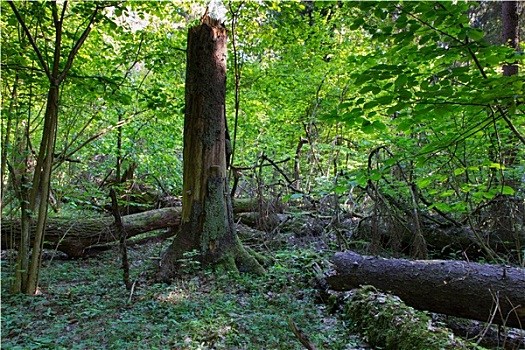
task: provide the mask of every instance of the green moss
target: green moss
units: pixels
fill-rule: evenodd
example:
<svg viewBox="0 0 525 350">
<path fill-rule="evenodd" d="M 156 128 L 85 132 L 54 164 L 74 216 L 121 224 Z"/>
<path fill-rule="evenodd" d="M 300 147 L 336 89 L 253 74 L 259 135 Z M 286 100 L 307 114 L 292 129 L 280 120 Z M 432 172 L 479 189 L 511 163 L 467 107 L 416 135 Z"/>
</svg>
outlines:
<svg viewBox="0 0 525 350">
<path fill-rule="evenodd" d="M 201 242 L 201 250 L 205 253 L 209 248 L 210 241 L 220 241 L 226 234 L 226 229 L 225 218 L 227 214 L 224 195 L 224 179 L 217 177 L 210 177 L 208 184 L 208 192 L 204 208 L 205 214 L 204 226 L 202 231 Z"/>
<path fill-rule="evenodd" d="M 366 335 L 371 345 L 387 349 L 397 350 L 424 349 L 428 350 L 453 349 L 482 349 L 454 337 L 451 331 L 447 329 L 434 324 L 429 316 L 408 306 L 398 297 L 380 292 L 368 285 L 360 289 L 356 289 L 345 305 L 345 316 L 354 322 L 362 333 Z"/>
<path fill-rule="evenodd" d="M 235 259 L 233 254 L 225 254 L 221 259 L 221 260 L 216 263 L 215 268 L 216 272 L 223 273 L 229 273 L 234 275 L 232 276 L 239 276 L 239 271 L 235 262 Z"/>
<path fill-rule="evenodd" d="M 245 248 L 240 239 L 237 236 L 234 242 L 234 247 L 230 250 L 222 253 L 220 259 L 213 263 L 214 268 L 219 274 L 228 273 L 238 277 L 240 272 L 246 272 L 258 275 L 262 275 L 266 273 L 265 269 L 260 264 L 258 260 Z"/>
<path fill-rule="evenodd" d="M 264 266 L 266 266 L 274 263 L 273 259 L 261 253 L 259 253 L 249 247 L 246 246 L 245 248 L 248 253 L 257 260 L 258 263 Z"/>
</svg>

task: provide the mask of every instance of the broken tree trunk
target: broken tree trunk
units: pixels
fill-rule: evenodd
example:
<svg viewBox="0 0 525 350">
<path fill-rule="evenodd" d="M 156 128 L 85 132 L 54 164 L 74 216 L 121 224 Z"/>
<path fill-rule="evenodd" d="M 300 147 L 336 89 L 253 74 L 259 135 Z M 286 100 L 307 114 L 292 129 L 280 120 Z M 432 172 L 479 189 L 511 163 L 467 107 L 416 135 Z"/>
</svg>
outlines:
<svg viewBox="0 0 525 350">
<path fill-rule="evenodd" d="M 336 275 L 329 277 L 328 282 L 333 290 L 348 290 L 365 285 L 370 285 L 398 296 L 408 305 L 418 309 L 478 320 L 523 329 L 525 328 L 525 269 L 458 261 L 440 260 L 423 260 L 387 259 L 360 255 L 350 251 L 337 253 L 332 260 L 336 270 Z"/>
<path fill-rule="evenodd" d="M 164 255 L 159 276 L 163 280 L 169 280 L 177 274 L 180 260 L 187 253 L 194 251 L 199 253 L 198 259 L 203 265 L 212 264 L 234 272 L 242 270 L 264 273 L 263 269 L 254 258 L 247 253 L 237 236 L 235 229 L 227 173 L 227 153 L 231 153 L 225 115 L 227 32 L 219 20 L 204 16 L 200 25 L 189 29 L 187 44 L 187 60 L 185 96 L 183 192 L 181 227 L 174 240 Z"/>
<path fill-rule="evenodd" d="M 75 258 L 83 256 L 85 249 L 91 246 L 117 241 L 119 238 L 116 225 L 112 217 L 105 218 L 81 219 L 48 218 L 45 229 L 45 242 L 47 247 L 59 250 L 65 253 L 70 257 Z M 175 228 L 180 225 L 181 207 L 171 207 L 124 216 L 122 218 L 122 224 L 128 238 L 144 233 L 163 228 Z M 2 249 L 16 247 L 13 242 L 19 242 L 20 228 L 20 222 L 17 220 L 2 220 L 1 237 Z M 33 234 L 35 227 L 32 227 Z"/>
</svg>

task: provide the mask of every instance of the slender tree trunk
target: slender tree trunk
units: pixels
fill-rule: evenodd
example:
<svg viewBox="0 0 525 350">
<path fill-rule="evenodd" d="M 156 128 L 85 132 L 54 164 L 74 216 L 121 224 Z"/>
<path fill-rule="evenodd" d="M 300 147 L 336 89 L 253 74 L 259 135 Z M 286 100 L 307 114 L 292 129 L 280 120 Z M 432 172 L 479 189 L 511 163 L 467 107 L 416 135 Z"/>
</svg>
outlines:
<svg viewBox="0 0 525 350">
<path fill-rule="evenodd" d="M 40 270 L 45 230 L 45 226 L 47 218 L 52 168 L 56 137 L 58 116 L 59 90 L 58 84 L 52 83 L 49 90 L 42 141 L 40 148 L 40 153 L 37 162 L 34 179 L 38 179 L 40 181 L 34 181 L 30 203 L 31 210 L 37 209 L 38 213 L 35 237 L 33 244 L 31 259 L 28 276 L 28 284 L 25 292 L 28 294 L 33 294 L 37 291 Z M 40 201 L 35 200 L 39 195 Z"/>
<path fill-rule="evenodd" d="M 303 146 L 308 143 L 308 140 L 307 140 L 302 137 L 300 137 L 296 149 L 295 157 L 294 162 L 294 179 L 295 187 L 299 190 L 301 189 L 300 174 L 301 176 L 300 168 L 300 164 L 302 149 Z"/>
<path fill-rule="evenodd" d="M 205 16 L 199 26 L 190 29 L 188 33 L 186 82 L 184 143 L 183 205 L 180 231 L 167 251 L 161 264 L 160 279 L 168 280 L 177 273 L 177 261 L 182 258 L 186 252 L 197 251 L 199 255 L 198 260 L 204 264 L 222 265 L 227 270 L 249 270 L 262 273 L 263 269 L 243 248 L 237 236 L 233 220 L 233 211 L 228 189 L 226 151 L 226 118 L 225 114 L 227 33 L 225 27 L 217 20 Z"/>
<path fill-rule="evenodd" d="M 1 152 L 0 167 L 0 174 L 1 178 L 0 187 L 0 208 L 4 208 L 4 203 L 5 187 L 7 184 L 6 174 L 7 164 L 7 150 L 10 145 L 10 138 L 12 131 L 13 118 L 14 110 L 14 104 L 17 98 L 17 91 L 19 78 L 17 74 L 13 83 L 13 87 L 11 93 L 11 99 L 7 115 L 7 120 L 5 130 L 5 134 L 4 138 Z"/>
<path fill-rule="evenodd" d="M 518 35 L 519 31 L 518 10 L 518 1 L 502 1 L 502 38 L 503 44 L 508 46 L 516 50 L 520 49 L 519 48 L 519 39 Z M 518 75 L 518 66 L 515 62 L 513 63 L 504 65 L 503 70 L 503 75 L 506 76 Z"/>
<path fill-rule="evenodd" d="M 27 144 L 29 131 L 27 127 L 22 132 L 23 136 L 20 137 L 20 143 L 18 146 L 17 163 L 25 165 L 20 167 L 21 169 L 12 170 L 12 175 L 13 186 L 17 192 L 21 208 L 21 231 L 20 238 L 18 242 L 19 246 L 19 252 L 17 256 L 14 272 L 14 281 L 11 290 L 14 293 L 22 293 L 26 288 L 27 275 L 29 267 L 29 250 L 31 234 L 31 220 L 29 207 L 30 189 L 30 184 L 28 171 L 29 167 L 29 154 L 27 151 Z"/>
<path fill-rule="evenodd" d="M 517 225 L 519 213 L 519 209 L 516 203 L 507 197 L 502 197 L 497 207 L 497 216 L 495 219 L 496 230 L 500 233 L 501 239 L 505 241 L 518 242 Z M 519 49 L 519 33 L 518 10 L 518 1 L 502 1 L 502 43 L 518 52 Z M 519 150 L 515 144 L 504 144 L 502 145 L 503 151 L 501 157 L 501 162 L 506 168 L 510 168 L 518 166 L 520 162 L 518 158 Z M 508 77 L 518 75 L 518 63 L 515 61 L 503 65 L 503 75 Z M 510 175 L 503 178 L 501 182 L 501 186 L 508 186 L 516 190 L 519 186 L 519 179 Z M 508 115 L 510 122 L 512 122 L 513 115 Z"/>
<path fill-rule="evenodd" d="M 18 185 L 21 199 L 21 226 L 22 230 L 19 255 L 15 269 L 15 281 L 12 291 L 16 293 L 22 292 L 28 294 L 35 294 L 37 287 L 41 256 L 45 230 L 44 229 L 46 221 L 53 155 L 56 136 L 56 128 L 58 113 L 58 86 L 50 86 L 48 97 L 43 131 L 39 154 L 34 169 L 32 181 L 29 181 L 25 170 Z M 32 224 L 36 218 L 36 225 L 30 262 L 28 258 Z"/>
<path fill-rule="evenodd" d="M 48 206 L 54 154 L 58 123 L 59 103 L 59 93 L 60 87 L 73 63 L 74 58 L 85 41 L 90 32 L 96 16 L 100 9 L 97 5 L 94 10 L 87 26 L 69 53 L 65 65 L 61 67 L 63 25 L 68 1 L 63 2 L 60 13 L 56 1 L 51 2 L 52 19 L 55 37 L 53 42 L 54 48 L 51 67 L 48 63 L 48 58 L 43 56 L 35 40 L 29 31 L 24 18 L 19 12 L 14 2 L 8 1 L 10 6 L 35 53 L 41 66 L 45 72 L 49 82 L 49 87 L 41 142 L 31 184 L 29 203 L 22 203 L 21 225 L 22 231 L 19 255 L 24 255 L 16 261 L 15 271 L 15 279 L 12 291 L 18 293 L 35 294 L 38 285 Z M 27 267 L 27 262 L 29 251 L 31 228 L 36 219 L 36 226 L 30 261 Z M 18 189 L 23 192 L 24 188 Z"/>
</svg>

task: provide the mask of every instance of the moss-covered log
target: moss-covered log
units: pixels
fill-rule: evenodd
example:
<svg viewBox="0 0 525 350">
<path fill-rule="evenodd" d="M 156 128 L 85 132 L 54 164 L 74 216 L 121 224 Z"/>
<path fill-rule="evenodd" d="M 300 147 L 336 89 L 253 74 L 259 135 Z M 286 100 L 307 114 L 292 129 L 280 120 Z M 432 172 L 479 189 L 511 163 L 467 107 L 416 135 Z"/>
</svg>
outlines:
<svg viewBox="0 0 525 350">
<path fill-rule="evenodd" d="M 234 213 L 249 212 L 257 211 L 259 207 L 259 204 L 257 198 L 236 198 L 232 200 L 233 210 Z"/>
<path fill-rule="evenodd" d="M 81 257 L 92 246 L 96 244 L 98 246 L 118 240 L 113 217 L 97 218 L 70 218 L 50 217 L 46 226 L 46 248 L 56 249 L 65 253 L 74 258 Z M 123 222 L 128 238 L 155 230 L 170 228 L 175 231 L 180 225 L 181 207 L 170 207 L 129 215 L 123 216 Z M 16 248 L 20 238 L 20 222 L 16 220 L 2 219 L 1 244 L 2 249 Z M 234 205 L 234 213 L 252 209 L 250 205 L 244 205 L 251 200 L 235 200 Z M 158 237 L 172 236 L 173 234 L 163 234 Z"/>
<path fill-rule="evenodd" d="M 110 243 L 118 240 L 117 230 L 113 217 L 106 218 L 48 218 L 45 230 L 45 238 L 46 246 L 63 252 L 74 258 L 83 256 L 85 249 L 94 245 Z M 122 218 L 122 222 L 128 238 L 136 236 L 140 234 L 163 228 L 171 228 L 175 229 L 180 225 L 181 207 L 173 207 L 149 211 L 141 213 L 124 216 Z M 19 240 L 20 232 L 20 222 L 16 220 L 3 220 L 1 230 L 2 249 L 16 247 Z M 34 226 L 31 231 L 34 232 Z"/>
<path fill-rule="evenodd" d="M 458 349 L 472 349 L 473 346 L 454 336 L 452 332 L 444 327 L 434 324 L 429 316 L 408 306 L 398 297 L 381 292 L 370 286 L 366 286 L 352 291 L 352 295 L 344 304 L 344 317 L 356 325 L 361 333 L 365 334 L 370 345 L 383 349 L 402 350 L 423 349 L 427 350 Z"/>
<path fill-rule="evenodd" d="M 361 255 L 349 251 L 342 253 L 337 253 L 332 260 L 337 273 L 327 279 L 330 287 L 335 290 L 349 290 L 364 285 L 372 285 L 377 288 L 397 295 L 407 304 L 417 309 L 478 320 L 518 328 L 525 328 L 525 269 L 458 261 L 438 260 L 424 260 L 412 261 L 404 259 L 387 259 Z"/>
</svg>

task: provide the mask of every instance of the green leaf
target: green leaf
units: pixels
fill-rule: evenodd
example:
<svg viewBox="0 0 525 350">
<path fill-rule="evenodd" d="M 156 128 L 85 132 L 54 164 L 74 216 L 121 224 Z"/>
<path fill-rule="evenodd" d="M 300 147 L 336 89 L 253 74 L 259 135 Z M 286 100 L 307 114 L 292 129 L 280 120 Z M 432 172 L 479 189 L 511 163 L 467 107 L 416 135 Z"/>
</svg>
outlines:
<svg viewBox="0 0 525 350">
<path fill-rule="evenodd" d="M 407 76 L 402 74 L 403 75 L 398 76 L 398 77 L 395 82 L 395 86 L 396 88 L 400 88 L 406 85 L 408 79 Z"/>
<path fill-rule="evenodd" d="M 491 199 L 495 198 L 495 197 L 497 194 L 498 193 L 494 190 L 490 190 L 486 192 L 483 192 L 483 197 L 487 199 Z"/>
<path fill-rule="evenodd" d="M 488 167 L 492 169 L 503 170 L 505 169 L 505 166 L 501 165 L 500 163 L 496 163 L 492 162 L 488 164 Z"/>
<path fill-rule="evenodd" d="M 515 191 L 512 187 L 508 186 L 503 186 L 503 187 L 501 191 L 502 194 L 505 195 L 512 195 L 516 192 Z"/>
<path fill-rule="evenodd" d="M 349 189 L 345 186 L 338 185 L 333 188 L 333 192 L 339 195 L 343 194 Z"/>
<path fill-rule="evenodd" d="M 466 168 L 459 168 L 454 170 L 454 175 L 457 176 L 464 174 L 466 172 Z"/>
<path fill-rule="evenodd" d="M 468 193 L 475 187 L 471 184 L 462 184 L 460 187 L 461 192 L 466 193 Z"/>
<path fill-rule="evenodd" d="M 397 129 L 402 132 L 410 130 L 413 124 L 413 123 L 412 119 L 408 118 L 404 118 L 398 126 Z"/>
<path fill-rule="evenodd" d="M 483 38 L 485 34 L 483 30 L 475 28 L 471 28 L 468 32 L 468 36 L 471 40 L 475 41 L 479 40 Z"/>
<path fill-rule="evenodd" d="M 288 202 L 290 200 L 294 200 L 299 199 L 303 197 L 303 194 L 301 193 L 292 193 L 294 194 L 290 194 L 283 197 L 282 201 L 284 202 Z"/>
<path fill-rule="evenodd" d="M 430 178 L 421 178 L 416 181 L 417 186 L 421 189 L 423 189 L 427 187 L 432 183 L 432 179 Z"/>
<path fill-rule="evenodd" d="M 373 100 L 368 102 L 363 106 L 363 109 L 370 109 L 377 106 L 378 105 L 380 104 L 376 101 L 378 100 Z"/>
<path fill-rule="evenodd" d="M 432 205 L 431 204 L 430 209 L 435 208 L 441 211 L 446 212 L 450 212 L 452 208 L 448 204 L 444 203 L 436 203 Z"/>
<path fill-rule="evenodd" d="M 440 196 L 443 197 L 449 197 L 455 194 L 455 191 L 451 189 L 449 190 L 448 190 L 441 192 Z"/>
<path fill-rule="evenodd" d="M 372 123 L 372 127 L 373 127 L 378 130 L 386 130 L 387 128 L 387 126 L 383 123 L 381 121 L 377 121 L 377 120 Z"/>
<path fill-rule="evenodd" d="M 373 125 L 369 120 L 365 119 L 364 118 L 361 127 L 361 129 L 364 133 L 369 134 L 373 133 L 375 130 L 374 126 Z"/>
</svg>

